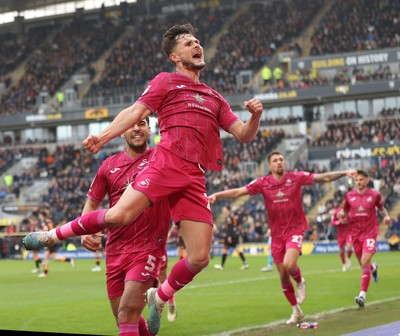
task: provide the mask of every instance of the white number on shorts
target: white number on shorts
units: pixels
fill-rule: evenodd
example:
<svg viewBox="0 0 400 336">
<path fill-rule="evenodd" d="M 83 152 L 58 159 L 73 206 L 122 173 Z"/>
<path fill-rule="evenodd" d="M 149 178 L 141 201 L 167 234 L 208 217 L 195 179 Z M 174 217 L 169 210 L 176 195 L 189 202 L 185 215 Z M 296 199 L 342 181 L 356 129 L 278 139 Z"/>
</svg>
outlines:
<svg viewBox="0 0 400 336">
<path fill-rule="evenodd" d="M 302 241 L 302 236 L 300 235 L 295 235 L 293 236 L 292 237 L 292 242 L 296 243 L 299 247 L 301 245 Z"/>
<path fill-rule="evenodd" d="M 368 248 L 369 249 L 373 249 L 375 246 L 375 239 L 366 239 L 366 244 Z"/>
<path fill-rule="evenodd" d="M 156 259 L 157 258 L 151 255 L 149 255 L 148 258 L 147 265 L 145 267 L 146 270 L 149 271 L 154 271 L 155 267 L 155 263 L 154 262 Z"/>
</svg>

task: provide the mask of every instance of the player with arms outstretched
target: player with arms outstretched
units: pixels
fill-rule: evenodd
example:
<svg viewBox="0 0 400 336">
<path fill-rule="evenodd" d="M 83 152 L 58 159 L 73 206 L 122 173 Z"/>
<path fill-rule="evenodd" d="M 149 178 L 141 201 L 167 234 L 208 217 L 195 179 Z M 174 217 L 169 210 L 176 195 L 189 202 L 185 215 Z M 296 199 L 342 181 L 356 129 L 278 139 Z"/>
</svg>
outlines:
<svg viewBox="0 0 400 336">
<path fill-rule="evenodd" d="M 305 301 L 306 295 L 306 284 L 298 265 L 298 259 L 302 252 L 302 247 L 304 231 L 308 229 L 308 224 L 304 213 L 302 201 L 302 186 L 332 181 L 345 176 L 355 176 L 355 171 L 343 171 L 315 174 L 301 171 L 295 172 L 285 172 L 286 162 L 282 153 L 274 151 L 269 154 L 267 158 L 271 174 L 256 179 L 245 186 L 239 188 L 229 189 L 212 194 L 209 198 L 211 204 L 215 203 L 217 198 L 235 198 L 245 195 L 252 195 L 262 194 L 264 199 L 270 227 L 272 240 L 272 255 L 279 274 L 283 293 L 294 311 L 286 324 L 297 324 L 303 317 L 303 313 L 299 305 Z M 297 298 L 291 279 L 292 277 L 297 284 Z"/>
</svg>

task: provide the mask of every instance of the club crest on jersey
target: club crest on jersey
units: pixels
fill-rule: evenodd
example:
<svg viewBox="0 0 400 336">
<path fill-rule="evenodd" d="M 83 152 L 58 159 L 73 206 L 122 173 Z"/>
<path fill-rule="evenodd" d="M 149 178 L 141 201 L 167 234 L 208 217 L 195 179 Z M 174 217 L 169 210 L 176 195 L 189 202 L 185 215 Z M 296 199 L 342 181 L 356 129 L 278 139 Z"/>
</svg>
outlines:
<svg viewBox="0 0 400 336">
<path fill-rule="evenodd" d="M 197 102 L 202 104 L 203 102 L 204 104 L 205 99 L 200 95 L 197 93 L 194 95 L 193 96 L 196 100 Z"/>
<path fill-rule="evenodd" d="M 372 202 L 372 196 L 369 196 L 366 201 L 368 202 Z"/>
<path fill-rule="evenodd" d="M 150 179 L 146 179 L 144 180 L 139 182 L 138 185 L 140 187 L 144 188 L 148 188 L 150 185 Z"/>
<path fill-rule="evenodd" d="M 292 182 L 290 179 L 286 179 L 288 180 L 284 183 L 289 186 L 293 183 Z"/>
<path fill-rule="evenodd" d="M 143 169 L 144 166 L 147 165 L 148 162 L 147 159 L 144 159 L 138 166 L 137 168 L 139 169 Z"/>
</svg>

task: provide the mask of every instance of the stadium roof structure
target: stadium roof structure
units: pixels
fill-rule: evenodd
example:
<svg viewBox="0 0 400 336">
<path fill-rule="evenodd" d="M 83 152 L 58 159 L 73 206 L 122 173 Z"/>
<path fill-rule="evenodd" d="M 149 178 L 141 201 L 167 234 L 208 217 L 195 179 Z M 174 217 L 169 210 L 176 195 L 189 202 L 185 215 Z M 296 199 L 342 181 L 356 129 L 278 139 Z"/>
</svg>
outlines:
<svg viewBox="0 0 400 336">
<path fill-rule="evenodd" d="M 51 5 L 59 3 L 66 2 L 66 0 L 0 0 L 0 13 L 10 12 L 11 11 L 15 11 L 20 12 L 25 10 L 32 9 L 43 6 Z"/>
</svg>

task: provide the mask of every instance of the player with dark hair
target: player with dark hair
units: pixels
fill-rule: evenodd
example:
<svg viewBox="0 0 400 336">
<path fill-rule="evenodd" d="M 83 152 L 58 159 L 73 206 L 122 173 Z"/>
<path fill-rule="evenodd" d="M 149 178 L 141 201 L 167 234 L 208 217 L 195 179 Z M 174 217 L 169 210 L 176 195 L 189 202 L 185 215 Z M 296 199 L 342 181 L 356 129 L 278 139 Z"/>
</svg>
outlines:
<svg viewBox="0 0 400 336">
<path fill-rule="evenodd" d="M 166 242 L 170 224 L 170 214 L 168 201 L 164 199 L 147 209 L 127 226 L 110 227 L 107 232 L 106 253 L 106 266 L 107 290 L 112 310 L 118 324 L 120 335 L 150 335 L 145 321 L 141 314 L 145 305 L 144 295 L 148 289 L 154 286 L 158 286 L 158 278 L 162 266 L 166 267 Z M 106 159 L 99 168 L 87 194 L 88 198 L 84 207 L 82 214 L 97 210 L 107 194 L 109 199 L 110 207 L 114 207 L 129 184 L 134 183 L 137 174 L 145 168 L 154 149 L 147 146 L 150 134 L 149 118 L 145 118 L 122 134 L 125 141 L 125 150 Z M 95 251 L 101 248 L 101 240 L 103 234 L 81 236 L 82 245 L 90 250 Z"/>
<path fill-rule="evenodd" d="M 154 334 L 158 333 L 164 305 L 172 295 L 191 282 L 196 275 L 209 264 L 212 237 L 213 219 L 208 200 L 204 172 L 208 169 L 220 171 L 222 167 L 222 145 L 220 137 L 220 128 L 233 135 L 238 141 L 249 143 L 256 137 L 263 110 L 261 102 L 254 98 L 244 102 L 244 106 L 251 114 L 244 124 L 219 93 L 199 81 L 200 71 L 205 66 L 203 47 L 195 36 L 196 30 L 189 24 L 173 26 L 165 32 L 162 42 L 163 49 L 169 60 L 173 62 L 177 71 L 172 73 L 161 72 L 152 80 L 136 103 L 120 112 L 108 127 L 97 135 L 89 135 L 83 142 L 84 148 L 95 154 L 108 142 L 151 114 L 157 113 L 161 135 L 161 139 L 150 158 L 148 166 L 137 177 L 134 183 L 127 188 L 116 205 L 109 209 L 97 210 L 86 214 L 47 233 L 32 233 L 26 236 L 23 241 L 26 248 L 31 249 L 50 245 L 70 237 L 95 233 L 114 226 L 127 225 L 145 209 L 166 198 L 169 200 L 173 220 L 179 227 L 179 231 L 185 242 L 188 257 L 178 261 L 171 270 L 166 281 L 157 289 L 151 289 L 146 293 L 149 306 L 149 330 Z"/>
<path fill-rule="evenodd" d="M 217 192 L 209 196 L 210 203 L 214 204 L 217 198 L 235 198 L 245 195 L 252 195 L 262 194 L 264 199 L 270 227 L 272 240 L 272 255 L 279 274 L 283 293 L 294 311 L 286 324 L 297 324 L 303 317 L 303 313 L 299 305 L 305 301 L 306 295 L 306 284 L 298 265 L 298 259 L 302 252 L 302 246 L 304 231 L 308 229 L 308 224 L 304 212 L 302 202 L 302 186 L 332 181 L 345 176 L 355 176 L 355 171 L 343 171 L 315 174 L 301 171 L 295 172 L 286 172 L 286 163 L 283 155 L 279 152 L 274 151 L 269 154 L 267 158 L 271 174 L 256 179 L 242 187 Z M 292 277 L 297 284 L 297 298 L 291 279 Z"/>
<path fill-rule="evenodd" d="M 225 220 L 226 231 L 223 234 L 222 238 L 222 242 L 224 246 L 222 252 L 222 260 L 220 265 L 216 264 L 214 267 L 220 270 L 224 270 L 224 266 L 228 255 L 229 249 L 234 249 L 241 259 L 243 263 L 242 270 L 248 269 L 249 266 L 239 245 L 239 241 L 240 235 L 238 224 L 238 215 L 232 214 L 230 206 L 226 206 L 222 209 L 226 217 Z"/>
<path fill-rule="evenodd" d="M 333 209 L 335 211 L 333 212 L 330 224 L 337 228 L 337 240 L 339 248 L 339 254 L 342 264 L 342 271 L 344 272 L 350 269 L 351 265 L 352 245 L 352 241 L 350 229 L 350 225 L 348 225 L 348 221 L 343 219 L 338 219 L 338 214 L 343 208 L 344 200 L 338 205 L 336 204 Z"/>
<path fill-rule="evenodd" d="M 377 208 L 384 219 L 385 224 L 390 224 L 391 220 L 383 204 L 382 197 L 380 193 L 367 187 L 370 180 L 367 172 L 363 170 L 357 170 L 357 174 L 355 177 L 355 189 L 347 192 L 342 210 L 338 214 L 338 218 L 342 220 L 348 220 L 351 229 L 351 233 L 355 254 L 358 260 L 362 270 L 361 289 L 359 295 L 355 297 L 355 301 L 360 307 L 364 307 L 367 293 L 372 273 L 374 281 L 378 283 L 378 265 L 375 263 L 371 263 L 373 255 L 377 252 L 376 247 L 377 237 L 379 233 L 379 225 L 376 210 Z"/>
</svg>

